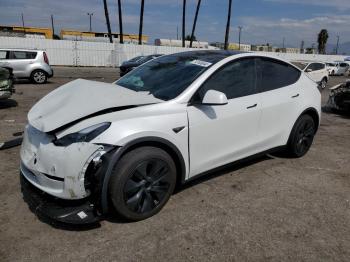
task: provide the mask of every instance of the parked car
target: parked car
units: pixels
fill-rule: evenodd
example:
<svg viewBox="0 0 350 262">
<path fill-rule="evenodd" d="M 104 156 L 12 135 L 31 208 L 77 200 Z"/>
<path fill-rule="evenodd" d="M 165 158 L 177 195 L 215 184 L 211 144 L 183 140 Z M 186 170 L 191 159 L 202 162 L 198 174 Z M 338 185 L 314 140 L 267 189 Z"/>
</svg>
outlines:
<svg viewBox="0 0 350 262">
<path fill-rule="evenodd" d="M 11 96 L 15 91 L 15 89 L 13 83 L 13 79 L 12 70 L 8 68 L 4 68 L 0 67 L 0 100 L 2 100 L 10 98 Z"/>
<path fill-rule="evenodd" d="M 139 56 L 125 62 L 120 66 L 120 76 L 124 76 L 124 75 L 141 65 L 155 58 L 162 56 L 161 54 L 152 54 L 154 55 L 143 56 Z"/>
<path fill-rule="evenodd" d="M 318 62 L 293 62 L 293 64 L 297 66 L 302 70 L 314 81 L 319 84 L 320 88 L 324 89 L 327 86 L 327 82 L 329 81 L 329 73 L 326 67 L 326 64 Z"/>
<path fill-rule="evenodd" d="M 327 70 L 329 73 L 329 75 L 334 75 L 337 70 L 338 70 L 337 67 L 337 63 L 326 63 Z"/>
<path fill-rule="evenodd" d="M 330 75 L 345 75 L 349 69 L 349 64 L 346 62 L 334 62 L 330 63 L 327 63 L 327 69 Z"/>
<path fill-rule="evenodd" d="M 42 84 L 47 82 L 47 79 L 53 76 L 53 70 L 49 64 L 49 60 L 47 55 L 45 51 L 35 50 L 6 49 L 0 49 L 0 67 L 12 68 L 13 70 L 14 77 L 20 79 L 28 79 L 32 80 L 35 84 Z"/>
<path fill-rule="evenodd" d="M 21 151 L 21 178 L 24 197 L 38 213 L 64 223 L 94 223 L 113 209 L 121 216 L 133 221 L 145 219 L 158 213 L 169 199 L 177 183 L 185 183 L 213 169 L 256 154 L 285 148 L 292 157 L 302 157 L 308 152 L 319 125 L 321 112 L 321 96 L 316 83 L 295 66 L 285 61 L 261 54 L 221 51 L 191 51 L 159 57 L 139 67 L 112 84 L 79 79 L 61 86 L 43 98 L 30 110 Z M 64 204 L 56 199 L 65 199 Z"/>
</svg>

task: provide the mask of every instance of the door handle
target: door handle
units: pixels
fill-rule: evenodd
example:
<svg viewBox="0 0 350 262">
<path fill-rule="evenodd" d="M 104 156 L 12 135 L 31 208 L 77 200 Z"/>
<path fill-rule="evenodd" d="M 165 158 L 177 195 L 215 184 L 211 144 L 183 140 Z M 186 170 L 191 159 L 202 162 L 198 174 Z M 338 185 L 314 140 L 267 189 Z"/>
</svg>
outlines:
<svg viewBox="0 0 350 262">
<path fill-rule="evenodd" d="M 290 98 L 295 98 L 299 97 L 299 94 L 297 94 L 293 96 Z"/>
<path fill-rule="evenodd" d="M 255 105 L 249 106 L 248 105 L 247 109 L 255 108 L 257 105 L 258 104 L 253 104 Z"/>
</svg>

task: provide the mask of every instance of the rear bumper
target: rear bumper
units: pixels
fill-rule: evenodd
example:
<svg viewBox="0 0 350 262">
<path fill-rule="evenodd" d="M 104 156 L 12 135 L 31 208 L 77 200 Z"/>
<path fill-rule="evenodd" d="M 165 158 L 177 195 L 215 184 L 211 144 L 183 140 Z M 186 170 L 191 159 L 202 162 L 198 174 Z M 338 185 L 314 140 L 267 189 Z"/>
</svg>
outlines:
<svg viewBox="0 0 350 262">
<path fill-rule="evenodd" d="M 20 176 L 21 189 L 24 201 L 25 201 L 33 212 L 40 218 L 53 225 L 84 225 L 95 224 L 99 222 L 101 218 L 91 199 L 77 200 L 74 201 L 70 200 L 64 200 L 56 198 L 40 190 L 32 185 L 21 173 Z"/>
</svg>

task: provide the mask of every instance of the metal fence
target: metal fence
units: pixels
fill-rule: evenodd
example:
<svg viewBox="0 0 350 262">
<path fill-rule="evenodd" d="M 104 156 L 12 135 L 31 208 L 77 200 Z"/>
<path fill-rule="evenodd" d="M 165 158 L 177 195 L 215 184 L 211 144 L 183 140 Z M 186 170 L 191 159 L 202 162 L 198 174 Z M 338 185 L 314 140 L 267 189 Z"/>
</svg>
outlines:
<svg viewBox="0 0 350 262">
<path fill-rule="evenodd" d="M 12 48 L 35 49 L 45 50 L 48 54 L 51 65 L 78 66 L 90 66 L 113 67 L 120 66 L 122 62 L 139 55 L 162 54 L 168 54 L 199 49 L 195 49 L 176 47 L 141 45 L 143 46 L 130 44 L 88 42 L 84 41 L 57 40 L 24 38 L 20 37 L 0 37 L 0 48 Z M 275 53 L 267 53 L 270 55 L 274 55 L 282 58 L 286 60 L 294 60 L 317 61 L 323 62 L 340 61 L 344 61 L 344 56 L 317 55 L 305 54 Z"/>
</svg>

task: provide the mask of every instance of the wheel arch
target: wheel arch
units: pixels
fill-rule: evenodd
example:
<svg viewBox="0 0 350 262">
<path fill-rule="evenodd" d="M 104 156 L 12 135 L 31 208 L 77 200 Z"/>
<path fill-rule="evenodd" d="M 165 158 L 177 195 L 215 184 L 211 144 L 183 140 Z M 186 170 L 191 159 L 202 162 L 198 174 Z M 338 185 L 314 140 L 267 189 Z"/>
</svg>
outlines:
<svg viewBox="0 0 350 262">
<path fill-rule="evenodd" d="M 112 154 L 103 182 L 101 199 L 102 211 L 105 215 L 108 211 L 109 202 L 108 199 L 108 187 L 110 179 L 112 174 L 112 170 L 114 166 L 122 156 L 134 149 L 144 146 L 152 146 L 160 148 L 167 152 L 171 156 L 175 163 L 177 170 L 177 183 L 183 183 L 185 179 L 186 175 L 186 165 L 183 157 L 180 150 L 171 142 L 163 138 L 157 137 L 143 137 L 131 141 L 121 147 L 117 147 L 114 153 Z"/>
<path fill-rule="evenodd" d="M 301 116 L 306 115 L 310 115 L 312 117 L 316 124 L 316 128 L 315 133 L 316 133 L 319 127 L 320 123 L 320 117 L 317 110 L 311 106 L 303 111 L 302 112 L 295 121 L 291 130 L 288 138 L 287 145 L 290 143 L 291 136 L 294 128 L 297 122 L 300 118 Z"/>
</svg>

